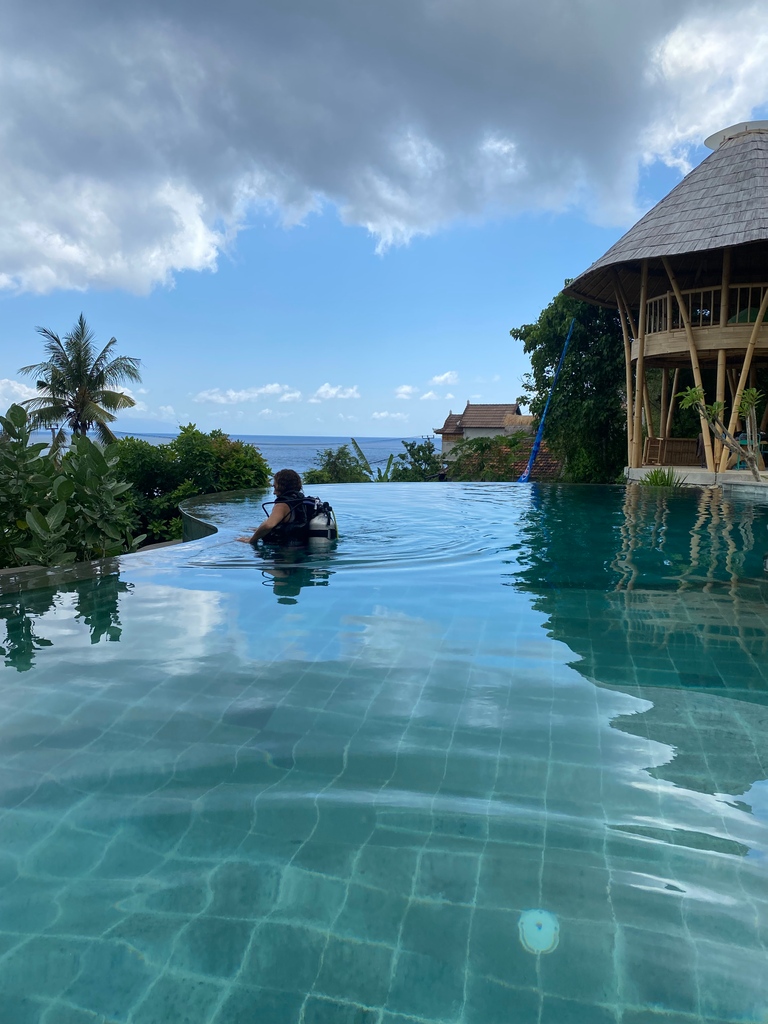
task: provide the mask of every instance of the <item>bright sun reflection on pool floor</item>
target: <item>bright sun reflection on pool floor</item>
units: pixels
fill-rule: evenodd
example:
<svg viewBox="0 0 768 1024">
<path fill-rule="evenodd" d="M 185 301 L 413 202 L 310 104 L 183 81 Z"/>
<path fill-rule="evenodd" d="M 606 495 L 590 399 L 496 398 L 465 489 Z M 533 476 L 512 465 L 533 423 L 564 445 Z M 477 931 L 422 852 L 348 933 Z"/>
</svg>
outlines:
<svg viewBox="0 0 768 1024">
<path fill-rule="evenodd" d="M 6 632 L 0 703 L 0 1021 L 21 1024 L 680 1024 L 768 1021 L 768 632 L 766 628 L 768 508 L 702 491 L 507 485 L 388 484 L 323 487 L 337 512 L 343 538 L 334 550 L 306 557 L 255 551 L 233 539 L 261 517 L 256 497 L 199 502 L 197 514 L 219 526 L 214 537 L 105 564 L 93 578 L 74 571 L 18 587 L 6 578 L 0 609 Z"/>
</svg>

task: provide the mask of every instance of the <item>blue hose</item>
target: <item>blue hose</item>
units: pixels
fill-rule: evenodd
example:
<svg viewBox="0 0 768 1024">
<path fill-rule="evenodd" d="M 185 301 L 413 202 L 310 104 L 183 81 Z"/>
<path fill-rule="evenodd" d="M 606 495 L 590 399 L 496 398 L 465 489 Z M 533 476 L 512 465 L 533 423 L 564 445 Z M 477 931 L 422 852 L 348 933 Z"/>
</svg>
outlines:
<svg viewBox="0 0 768 1024">
<path fill-rule="evenodd" d="M 543 438 L 545 421 L 550 402 L 561 371 L 575 324 L 575 316 L 571 321 L 565 342 L 550 391 L 545 406 L 526 468 L 517 481 L 523 483 L 528 482 Z"/>
</svg>

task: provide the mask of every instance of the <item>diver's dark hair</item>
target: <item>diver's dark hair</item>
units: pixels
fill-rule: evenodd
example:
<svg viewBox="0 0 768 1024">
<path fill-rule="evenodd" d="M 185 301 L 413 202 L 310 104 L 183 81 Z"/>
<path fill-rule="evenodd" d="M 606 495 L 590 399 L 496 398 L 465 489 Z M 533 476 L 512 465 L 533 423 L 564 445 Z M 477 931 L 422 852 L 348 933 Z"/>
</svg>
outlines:
<svg viewBox="0 0 768 1024">
<path fill-rule="evenodd" d="M 282 469 L 275 474 L 274 481 L 274 487 L 275 491 L 278 495 L 294 491 L 301 491 L 302 487 L 302 480 L 298 473 L 290 469 Z"/>
</svg>

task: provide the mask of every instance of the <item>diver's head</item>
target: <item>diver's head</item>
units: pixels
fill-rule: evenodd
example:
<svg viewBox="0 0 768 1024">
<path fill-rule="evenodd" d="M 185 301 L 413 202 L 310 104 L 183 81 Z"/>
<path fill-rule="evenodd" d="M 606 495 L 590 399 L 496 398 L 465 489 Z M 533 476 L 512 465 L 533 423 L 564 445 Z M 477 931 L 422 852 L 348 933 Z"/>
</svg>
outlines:
<svg viewBox="0 0 768 1024">
<path fill-rule="evenodd" d="M 302 487 L 302 480 L 298 473 L 290 469 L 282 469 L 275 474 L 274 481 L 274 492 L 276 496 L 296 491 L 301 491 Z"/>
</svg>

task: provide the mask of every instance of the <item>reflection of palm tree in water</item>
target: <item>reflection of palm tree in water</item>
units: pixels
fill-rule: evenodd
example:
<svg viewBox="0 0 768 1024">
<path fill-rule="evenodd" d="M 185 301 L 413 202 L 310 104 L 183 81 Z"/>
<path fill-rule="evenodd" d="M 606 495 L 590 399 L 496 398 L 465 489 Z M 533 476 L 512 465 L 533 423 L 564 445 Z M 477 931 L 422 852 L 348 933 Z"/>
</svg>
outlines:
<svg viewBox="0 0 768 1024">
<path fill-rule="evenodd" d="M 264 585 L 271 586 L 280 604 L 297 604 L 300 591 L 305 587 L 328 586 L 333 570 L 313 564 L 308 559 L 307 548 L 285 548 L 278 551 L 270 551 L 270 560 L 273 564 L 263 567 Z"/>
<path fill-rule="evenodd" d="M 119 595 L 132 590 L 132 584 L 121 581 L 116 571 L 102 572 L 93 578 L 61 586 L 55 591 L 47 589 L 35 590 L 8 595 L 0 601 L 0 619 L 5 620 L 6 637 L 0 652 L 7 666 L 24 672 L 33 667 L 37 650 L 54 645 L 52 641 L 38 634 L 36 621 L 53 609 L 62 594 L 71 593 L 75 595 L 75 617 L 88 626 L 92 645 L 104 639 L 110 642 L 119 642 L 122 630 L 119 615 Z"/>
</svg>

